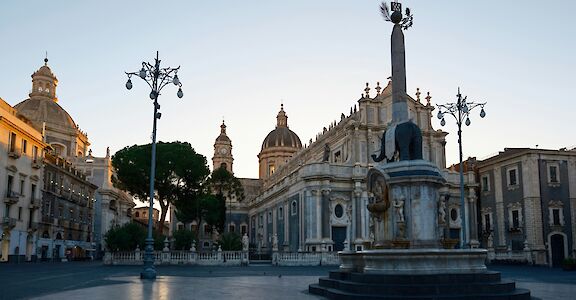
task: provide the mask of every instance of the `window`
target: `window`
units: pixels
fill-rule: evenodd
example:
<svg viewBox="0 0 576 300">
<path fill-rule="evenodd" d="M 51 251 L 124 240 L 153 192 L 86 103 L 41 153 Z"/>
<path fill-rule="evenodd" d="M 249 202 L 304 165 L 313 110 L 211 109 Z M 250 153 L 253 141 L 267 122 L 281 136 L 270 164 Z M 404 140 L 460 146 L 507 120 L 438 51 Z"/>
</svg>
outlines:
<svg viewBox="0 0 576 300">
<path fill-rule="evenodd" d="M 343 206 L 341 204 L 337 204 L 334 209 L 334 213 L 337 218 L 341 218 L 343 215 Z"/>
<path fill-rule="evenodd" d="M 553 225 L 559 226 L 561 225 L 560 220 L 560 209 L 553 209 L 552 211 L 552 215 Z"/>
<path fill-rule="evenodd" d="M 37 185 L 33 184 L 31 186 L 31 193 L 30 198 L 34 200 L 36 196 L 36 186 Z"/>
<path fill-rule="evenodd" d="M 179 223 L 178 225 L 177 223 L 177 230 L 184 230 L 184 224 Z"/>
<path fill-rule="evenodd" d="M 235 232 L 235 224 L 230 224 L 228 227 L 228 232 L 232 233 Z"/>
<path fill-rule="evenodd" d="M 458 213 L 457 209 L 454 208 L 450 210 L 450 216 L 452 221 L 456 221 L 458 218 Z"/>
<path fill-rule="evenodd" d="M 490 190 L 489 181 L 489 179 L 487 175 L 483 175 L 481 179 L 481 183 L 482 187 L 481 187 L 483 192 L 486 192 Z"/>
<path fill-rule="evenodd" d="M 18 220 L 22 220 L 22 207 L 18 207 Z"/>
<path fill-rule="evenodd" d="M 140 216 L 139 212 L 135 212 L 135 218 L 139 218 Z"/>
<path fill-rule="evenodd" d="M 549 225 L 552 226 L 564 226 L 563 203 L 562 201 L 556 201 L 552 200 L 548 203 L 549 209 L 548 207 L 549 217 Z"/>
<path fill-rule="evenodd" d="M 211 229 L 209 225 L 207 224 L 205 224 L 204 227 L 204 232 L 205 234 L 209 234 L 211 233 Z"/>
<path fill-rule="evenodd" d="M 269 211 L 268 214 L 268 223 L 272 223 L 273 220 L 272 211 Z"/>
<path fill-rule="evenodd" d="M 247 234 L 247 226 L 245 225 L 241 225 L 241 234 L 242 236 L 246 234 Z"/>
<path fill-rule="evenodd" d="M 279 207 L 278 208 L 277 216 L 278 220 L 283 220 L 284 218 L 283 207 L 281 206 Z"/>
<path fill-rule="evenodd" d="M 21 180 L 20 181 L 20 195 L 23 195 L 24 194 L 24 190 L 25 180 L 23 179 Z"/>
<path fill-rule="evenodd" d="M 12 187 L 13 189 L 13 183 L 14 177 L 12 175 L 8 175 L 7 184 L 7 194 L 8 196 L 12 196 L 13 192 Z"/>
<path fill-rule="evenodd" d="M 297 213 L 297 201 L 293 200 L 295 201 L 292 201 L 291 206 L 291 215 L 296 215 Z"/>
<path fill-rule="evenodd" d="M 484 227 L 484 231 L 487 232 L 487 233 L 492 231 L 492 221 L 491 214 L 489 213 L 485 213 L 487 214 L 484 214 L 483 222 Z"/>
<path fill-rule="evenodd" d="M 513 210 L 512 213 L 512 227 L 514 228 L 518 228 L 520 227 L 519 212 L 518 210 Z"/>
<path fill-rule="evenodd" d="M 552 183 L 557 183 L 558 181 L 557 170 L 557 166 L 549 166 L 549 172 L 550 180 L 548 180 Z"/>
<path fill-rule="evenodd" d="M 270 164 L 268 168 L 268 176 L 271 176 L 275 171 L 275 166 L 274 164 Z"/>
<path fill-rule="evenodd" d="M 23 139 L 22 138 L 21 147 L 22 153 L 26 154 L 27 152 L 27 140 Z"/>
<path fill-rule="evenodd" d="M 9 152 L 15 152 L 16 150 L 16 134 L 12 132 L 10 133 L 9 144 Z"/>
<path fill-rule="evenodd" d="M 38 148 L 37 146 L 33 146 L 32 151 L 32 153 L 33 161 L 36 162 L 38 158 Z"/>
<path fill-rule="evenodd" d="M 227 164 L 225 163 L 221 163 L 220 168 L 227 169 Z"/>
<path fill-rule="evenodd" d="M 334 154 L 334 162 L 336 163 L 340 163 L 342 162 L 341 155 L 341 151 L 336 151 Z"/>
<path fill-rule="evenodd" d="M 557 185 L 560 183 L 559 164 L 556 162 L 549 162 L 547 165 L 547 171 L 548 183 L 551 185 Z"/>
<path fill-rule="evenodd" d="M 508 177 L 507 175 L 508 182 L 508 186 L 514 186 L 518 185 L 517 170 L 517 168 L 515 167 L 507 170 Z"/>
</svg>

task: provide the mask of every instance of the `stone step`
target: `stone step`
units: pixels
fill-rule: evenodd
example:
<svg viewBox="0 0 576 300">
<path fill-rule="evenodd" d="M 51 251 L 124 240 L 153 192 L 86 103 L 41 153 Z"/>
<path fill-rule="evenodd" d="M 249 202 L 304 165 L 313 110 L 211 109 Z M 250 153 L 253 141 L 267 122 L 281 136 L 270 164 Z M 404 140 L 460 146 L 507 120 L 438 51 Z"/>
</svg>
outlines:
<svg viewBox="0 0 576 300">
<path fill-rule="evenodd" d="M 368 283 L 404 284 L 424 284 L 428 283 L 433 284 L 475 283 L 484 282 L 499 282 L 501 277 L 499 272 L 490 271 L 483 273 L 459 274 L 415 275 L 397 275 L 381 274 L 355 273 L 340 271 L 333 271 L 329 273 L 329 278 L 337 280 L 347 280 L 355 282 Z"/>
<path fill-rule="evenodd" d="M 528 300 L 532 299 L 528 290 L 522 289 L 515 289 L 514 291 L 502 294 L 474 294 L 442 295 L 395 295 L 373 294 L 364 294 L 348 292 L 332 288 L 323 287 L 318 284 L 313 284 L 309 286 L 309 292 L 312 294 L 318 295 L 335 300 L 411 300 L 455 300 L 459 299 L 466 300 Z"/>
<path fill-rule="evenodd" d="M 459 295 L 464 293 L 481 294 L 496 294 L 509 293 L 515 290 L 515 283 L 511 281 L 487 282 L 465 283 L 455 283 L 438 284 L 424 283 L 412 284 L 366 283 L 362 283 L 343 280 L 337 280 L 326 278 L 319 278 L 319 284 L 321 287 L 332 288 L 347 292 L 362 294 L 408 295 Z"/>
</svg>

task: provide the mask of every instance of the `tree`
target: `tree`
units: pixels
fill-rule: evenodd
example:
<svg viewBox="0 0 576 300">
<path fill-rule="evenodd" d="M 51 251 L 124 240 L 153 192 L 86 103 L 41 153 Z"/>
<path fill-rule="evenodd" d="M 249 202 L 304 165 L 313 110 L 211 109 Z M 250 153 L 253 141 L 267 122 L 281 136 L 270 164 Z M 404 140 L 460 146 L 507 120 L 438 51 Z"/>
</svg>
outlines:
<svg viewBox="0 0 576 300">
<path fill-rule="evenodd" d="M 156 150 L 156 171 L 154 184 L 155 188 L 154 196 L 161 208 L 161 214 L 157 230 L 161 230 L 165 220 L 170 205 L 175 203 L 179 197 L 189 195 L 191 191 L 200 191 L 209 174 L 206 157 L 196 153 L 189 143 L 176 141 L 169 143 L 158 142 Z M 150 161 L 151 155 L 151 144 L 145 145 L 136 145 L 124 148 L 115 153 L 112 159 L 112 164 L 115 170 L 115 174 L 112 179 L 114 185 L 119 188 L 128 192 L 141 202 L 149 202 Z"/>
<path fill-rule="evenodd" d="M 227 233 L 221 234 L 218 244 L 224 252 L 225 251 L 238 251 L 242 250 L 242 244 L 240 235 L 234 232 L 231 232 Z"/>
<path fill-rule="evenodd" d="M 203 220 L 211 229 L 215 229 L 219 232 L 224 232 L 226 217 L 226 199 L 236 198 L 239 202 L 244 199 L 244 192 L 243 187 L 240 181 L 224 168 L 220 167 L 212 172 L 210 176 L 204 183 L 201 188 L 195 189 L 182 189 L 180 194 L 175 202 L 176 210 L 176 215 L 179 220 L 186 223 L 196 220 L 200 226 Z M 199 234 L 200 227 L 198 225 L 196 234 Z"/>
<path fill-rule="evenodd" d="M 141 226 L 137 224 L 133 223 L 127 223 L 122 226 L 114 226 L 105 234 L 104 239 L 106 243 L 108 250 L 113 251 L 119 250 L 120 251 L 133 251 L 139 245 L 143 249 L 145 239 L 146 235 L 145 229 Z"/>
<path fill-rule="evenodd" d="M 219 232 L 224 232 L 224 228 L 226 219 L 226 200 L 232 201 L 234 199 L 240 202 L 244 200 L 244 189 L 239 179 L 237 178 L 224 167 L 219 167 L 213 171 L 207 181 L 208 187 L 211 192 L 216 194 L 218 202 L 217 204 L 220 209 L 218 218 L 214 224 Z M 231 211 L 229 213 L 231 216 Z"/>
<path fill-rule="evenodd" d="M 179 250 L 187 250 L 191 248 L 192 242 L 193 240 L 197 240 L 193 232 L 189 230 L 183 229 L 179 230 L 175 230 L 173 234 L 173 238 L 175 239 L 174 245 L 174 249 Z"/>
</svg>

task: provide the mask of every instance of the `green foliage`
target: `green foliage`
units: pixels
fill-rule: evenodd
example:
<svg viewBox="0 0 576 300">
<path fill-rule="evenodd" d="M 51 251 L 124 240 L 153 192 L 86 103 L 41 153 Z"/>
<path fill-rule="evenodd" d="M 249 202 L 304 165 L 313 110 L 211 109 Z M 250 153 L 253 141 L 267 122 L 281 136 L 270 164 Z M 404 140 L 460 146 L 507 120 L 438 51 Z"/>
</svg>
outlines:
<svg viewBox="0 0 576 300">
<path fill-rule="evenodd" d="M 218 244 L 222 249 L 224 251 L 238 251 L 242 250 L 242 243 L 240 235 L 234 232 L 228 232 L 230 233 L 225 233 L 221 235 L 220 236 L 220 240 L 219 238 Z"/>
<path fill-rule="evenodd" d="M 240 202 L 244 200 L 245 196 L 243 187 L 239 179 L 222 167 L 220 167 L 212 172 L 211 176 L 207 181 L 209 187 L 214 193 L 223 195 L 226 197 L 231 197 L 235 198 Z"/>
<path fill-rule="evenodd" d="M 193 240 L 197 240 L 194 233 L 193 232 L 189 230 L 184 229 L 182 230 L 178 230 L 173 233 L 173 237 L 175 240 L 174 245 L 174 249 L 177 250 L 186 250 L 190 249 Z"/>
<path fill-rule="evenodd" d="M 144 249 L 144 244 L 146 236 L 146 232 L 144 228 L 139 225 L 135 223 L 128 223 L 121 226 L 115 226 L 110 229 L 105 235 L 104 239 L 106 243 L 108 250 L 113 251 L 134 251 L 139 244 L 140 249 Z"/>
<path fill-rule="evenodd" d="M 154 185 L 155 189 L 155 197 L 161 208 L 160 224 L 164 224 L 167 212 L 170 204 L 175 204 L 179 198 L 196 197 L 201 194 L 203 185 L 209 174 L 206 158 L 202 155 L 196 153 L 189 143 L 181 142 L 174 142 L 168 143 L 158 142 L 156 149 L 156 169 Z M 142 202 L 149 202 L 150 161 L 151 157 L 151 144 L 146 145 L 136 145 L 124 148 L 115 153 L 112 159 L 112 164 L 115 170 L 115 175 L 112 179 L 114 186 L 126 191 Z"/>
<path fill-rule="evenodd" d="M 224 232 L 226 217 L 226 201 L 227 197 L 233 197 L 240 201 L 244 200 L 244 191 L 240 181 L 224 168 L 217 168 L 211 175 L 202 186 L 194 189 L 181 189 L 178 198 L 174 203 L 176 207 L 176 217 L 183 222 L 190 222 L 196 219 L 200 225 L 204 220 L 211 228 L 215 228 L 219 232 Z M 201 230 L 199 225 L 198 230 Z"/>
</svg>

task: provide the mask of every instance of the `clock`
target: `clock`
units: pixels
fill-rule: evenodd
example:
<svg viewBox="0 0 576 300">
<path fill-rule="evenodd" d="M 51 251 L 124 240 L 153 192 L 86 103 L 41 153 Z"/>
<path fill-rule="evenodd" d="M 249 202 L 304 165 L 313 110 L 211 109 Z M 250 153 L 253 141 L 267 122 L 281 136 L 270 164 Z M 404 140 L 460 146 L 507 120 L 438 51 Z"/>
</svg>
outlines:
<svg viewBox="0 0 576 300">
<path fill-rule="evenodd" d="M 227 153 L 227 149 L 225 148 L 220 148 L 219 152 L 223 155 Z"/>
</svg>

